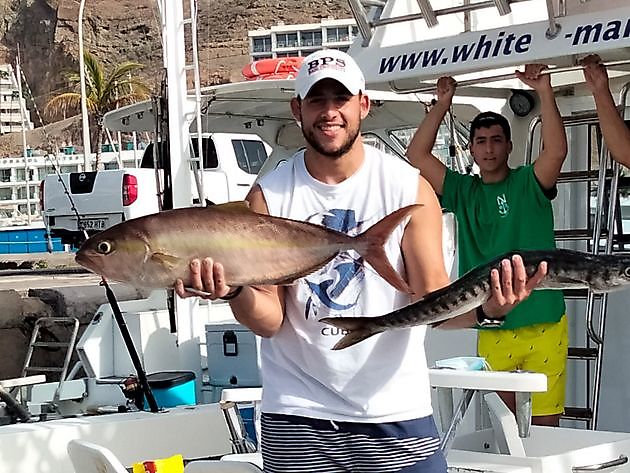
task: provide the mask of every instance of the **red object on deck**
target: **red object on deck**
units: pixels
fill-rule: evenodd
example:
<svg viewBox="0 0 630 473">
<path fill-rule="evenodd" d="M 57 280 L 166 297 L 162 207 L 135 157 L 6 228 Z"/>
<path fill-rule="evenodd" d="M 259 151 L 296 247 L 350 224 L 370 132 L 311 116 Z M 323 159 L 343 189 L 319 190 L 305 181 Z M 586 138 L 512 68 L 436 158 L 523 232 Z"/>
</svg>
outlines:
<svg viewBox="0 0 630 473">
<path fill-rule="evenodd" d="M 294 79 L 303 61 L 304 57 L 285 57 L 281 58 L 272 58 L 255 61 L 247 65 L 242 69 L 242 73 L 246 80 L 258 80 L 281 79 Z"/>
</svg>

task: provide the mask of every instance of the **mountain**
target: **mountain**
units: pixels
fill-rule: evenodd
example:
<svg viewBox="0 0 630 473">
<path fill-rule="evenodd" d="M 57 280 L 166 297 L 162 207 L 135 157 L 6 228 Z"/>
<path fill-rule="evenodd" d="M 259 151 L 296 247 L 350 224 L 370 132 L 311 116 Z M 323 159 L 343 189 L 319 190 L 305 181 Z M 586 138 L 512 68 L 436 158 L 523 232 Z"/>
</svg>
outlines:
<svg viewBox="0 0 630 473">
<path fill-rule="evenodd" d="M 78 0 L 0 0 L 0 14 L 4 21 L 0 23 L 0 63 L 14 63 L 19 47 L 22 69 L 40 111 L 50 97 L 65 90 L 64 71 L 78 71 Z M 240 69 L 249 62 L 249 47 L 247 31 L 261 27 L 268 28 L 281 21 L 287 24 L 319 22 L 323 17 L 346 18 L 352 16 L 346 0 L 198 0 L 198 29 L 199 57 L 203 85 L 241 80 Z M 160 18 L 157 1 L 145 0 L 85 0 L 83 27 L 84 47 L 92 52 L 105 64 L 114 64 L 129 60 L 144 64 L 142 75 L 157 94 L 164 76 L 161 41 Z M 41 122 L 34 112 L 31 119 L 38 127 Z M 184 4 L 188 15 L 188 0 Z"/>
</svg>

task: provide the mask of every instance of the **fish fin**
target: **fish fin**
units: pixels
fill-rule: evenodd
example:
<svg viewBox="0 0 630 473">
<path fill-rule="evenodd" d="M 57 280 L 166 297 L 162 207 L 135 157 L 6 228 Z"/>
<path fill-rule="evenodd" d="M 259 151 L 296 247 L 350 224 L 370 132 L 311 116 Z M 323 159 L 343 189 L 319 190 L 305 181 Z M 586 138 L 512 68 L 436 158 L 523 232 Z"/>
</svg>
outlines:
<svg viewBox="0 0 630 473">
<path fill-rule="evenodd" d="M 151 253 L 150 259 L 161 266 L 171 269 L 175 267 L 179 263 L 181 259 L 177 257 L 163 253 L 157 252 Z"/>
<path fill-rule="evenodd" d="M 394 229 L 413 211 L 420 207 L 423 204 L 414 204 L 399 209 L 388 215 L 364 232 L 356 237 L 360 241 L 356 249 L 375 270 L 380 275 L 390 284 L 397 289 L 402 292 L 413 294 L 413 291 L 390 264 L 386 255 L 384 245 Z"/>
<path fill-rule="evenodd" d="M 545 277 L 537 287 L 538 288 L 562 289 L 565 288 L 575 288 L 579 286 L 584 288 L 588 288 L 588 284 L 578 279 L 555 275 L 552 281 L 547 281 Z"/>
<path fill-rule="evenodd" d="M 228 211 L 251 211 L 249 208 L 249 202 L 245 201 L 234 201 L 226 203 L 212 205 L 211 207 L 213 211 L 223 211 L 221 210 Z"/>
<path fill-rule="evenodd" d="M 369 318 L 361 317 L 326 317 L 319 320 L 319 321 L 345 330 L 348 332 L 333 346 L 332 350 L 340 350 L 354 345 L 374 335 L 383 331 L 383 329 L 369 325 Z"/>
</svg>

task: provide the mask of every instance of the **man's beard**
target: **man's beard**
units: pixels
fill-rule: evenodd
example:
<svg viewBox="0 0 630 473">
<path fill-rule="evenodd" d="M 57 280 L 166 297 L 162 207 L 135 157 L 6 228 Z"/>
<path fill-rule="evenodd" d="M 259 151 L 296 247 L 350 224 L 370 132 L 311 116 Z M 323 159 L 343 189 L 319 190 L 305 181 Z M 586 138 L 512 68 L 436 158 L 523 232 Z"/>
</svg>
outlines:
<svg viewBox="0 0 630 473">
<path fill-rule="evenodd" d="M 353 130 L 348 128 L 349 133 L 346 139 L 341 146 L 334 150 L 328 150 L 318 142 L 314 135 L 312 129 L 307 130 L 302 126 L 302 132 L 305 139 L 312 148 L 318 153 L 324 156 L 335 159 L 340 157 L 347 153 L 353 146 L 359 134 L 359 127 Z"/>
</svg>

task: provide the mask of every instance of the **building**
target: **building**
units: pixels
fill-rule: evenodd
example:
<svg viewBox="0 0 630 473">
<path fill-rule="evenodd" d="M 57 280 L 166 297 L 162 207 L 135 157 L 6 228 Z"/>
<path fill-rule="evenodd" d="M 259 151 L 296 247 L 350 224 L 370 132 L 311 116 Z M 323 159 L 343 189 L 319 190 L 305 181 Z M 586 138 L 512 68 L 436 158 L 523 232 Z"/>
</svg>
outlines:
<svg viewBox="0 0 630 473">
<path fill-rule="evenodd" d="M 248 32 L 250 48 L 250 54 L 252 61 L 263 59 L 296 56 L 306 56 L 314 51 L 325 48 L 334 48 L 346 51 L 358 34 L 358 29 L 354 19 L 330 19 L 323 19 L 320 23 L 287 25 L 281 22 L 269 29 L 259 29 Z"/>
<path fill-rule="evenodd" d="M 18 85 L 13 67 L 9 64 L 0 64 L 0 134 L 15 132 L 20 132 L 22 129 L 22 109 L 25 114 L 25 125 L 26 129 L 33 129 L 33 124 L 30 119 L 30 113 L 27 108 L 25 100 L 19 96 Z"/>
</svg>

